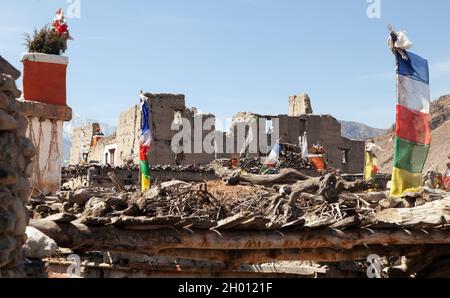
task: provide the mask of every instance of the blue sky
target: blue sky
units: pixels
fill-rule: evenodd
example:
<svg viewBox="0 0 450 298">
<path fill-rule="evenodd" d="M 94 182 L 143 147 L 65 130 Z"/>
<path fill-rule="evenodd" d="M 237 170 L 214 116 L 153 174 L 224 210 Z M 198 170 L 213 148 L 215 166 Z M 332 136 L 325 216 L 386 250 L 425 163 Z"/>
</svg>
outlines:
<svg viewBox="0 0 450 298">
<path fill-rule="evenodd" d="M 240 111 L 251 111 L 266 114 L 287 114 L 288 95 L 306 92 L 312 97 L 314 112 L 322 114 L 331 114 L 339 119 L 363 122 L 376 127 L 389 127 L 395 120 L 395 91 L 394 60 L 386 45 L 388 23 L 393 23 L 397 29 L 406 30 L 414 45 L 413 51 L 429 60 L 431 68 L 431 88 L 433 98 L 450 92 L 450 20 L 448 16 L 450 0 L 381 0 L 381 19 L 369 19 L 366 13 L 368 5 L 367 0 L 323 0 L 319 1 L 286 0 L 81 0 L 81 19 L 68 19 L 71 32 L 75 40 L 69 43 L 68 103 L 83 116 L 116 125 L 119 113 L 137 102 L 139 90 L 156 93 L 186 93 L 187 106 L 197 106 L 201 111 L 214 113 L 219 118 L 229 117 Z M 23 35 L 50 22 L 57 7 L 68 8 L 68 0 L 0 0 L 0 54 L 20 69 L 20 54 L 25 51 Z"/>
</svg>

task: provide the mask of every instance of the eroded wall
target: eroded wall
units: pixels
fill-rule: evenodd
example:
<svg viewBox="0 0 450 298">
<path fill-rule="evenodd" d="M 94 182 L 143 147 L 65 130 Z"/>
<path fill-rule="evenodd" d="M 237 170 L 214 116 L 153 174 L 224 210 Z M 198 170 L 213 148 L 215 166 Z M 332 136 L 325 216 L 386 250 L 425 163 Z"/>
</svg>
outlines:
<svg viewBox="0 0 450 298">
<path fill-rule="evenodd" d="M 198 114 L 195 109 L 185 108 L 185 95 L 167 94 L 153 94 L 147 93 L 150 115 L 150 126 L 153 137 L 152 147 L 148 157 L 150 165 L 207 164 L 218 158 L 231 158 L 245 152 L 247 157 L 258 157 L 267 155 L 277 140 L 299 146 L 299 138 L 307 132 L 309 145 L 320 144 L 326 148 L 328 162 L 331 167 L 336 168 L 348 173 L 359 173 L 363 172 L 364 154 L 364 142 L 352 141 L 341 137 L 341 124 L 333 117 L 329 115 L 313 115 L 309 97 L 303 96 L 291 97 L 289 103 L 290 113 L 298 116 L 280 115 L 258 115 L 251 113 L 239 113 L 235 115 L 233 123 L 228 132 L 215 131 L 215 116 L 211 114 Z M 139 138 L 141 123 L 141 112 L 137 105 L 121 114 L 115 142 L 117 143 L 116 162 L 118 166 L 131 162 L 139 164 Z M 245 141 L 249 135 L 249 125 L 251 117 L 257 117 L 258 121 L 257 132 L 253 137 L 256 141 L 249 146 L 255 144 L 256 148 L 247 147 L 244 151 Z M 172 130 L 172 124 L 178 119 L 184 119 L 187 123 L 190 136 L 179 143 L 177 137 L 186 123 L 180 122 L 177 130 Z M 280 134 L 259 131 L 268 121 L 272 121 L 273 129 Z M 205 138 L 215 132 L 217 140 L 212 142 Z M 184 153 L 178 154 L 173 149 L 184 148 Z M 204 127 L 212 122 L 203 130 L 196 130 L 195 126 Z M 208 152 L 203 144 L 213 149 Z M 171 147 L 175 136 L 176 146 Z M 93 156 L 89 160 L 96 160 Z"/>
<path fill-rule="evenodd" d="M 83 154 L 89 154 L 94 134 L 100 129 L 100 125 L 96 123 L 85 125 L 81 127 L 74 128 L 72 132 L 72 144 L 70 156 L 70 164 L 73 165 L 79 164 L 83 159 Z"/>
</svg>

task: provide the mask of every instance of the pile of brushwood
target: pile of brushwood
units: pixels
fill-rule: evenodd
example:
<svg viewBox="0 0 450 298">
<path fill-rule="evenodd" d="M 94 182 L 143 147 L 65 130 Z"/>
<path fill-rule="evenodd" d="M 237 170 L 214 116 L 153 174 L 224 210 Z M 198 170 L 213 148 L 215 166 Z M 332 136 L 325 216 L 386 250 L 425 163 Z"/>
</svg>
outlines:
<svg viewBox="0 0 450 298">
<path fill-rule="evenodd" d="M 366 193 L 372 185 L 360 180 L 349 182 L 336 173 L 330 173 L 321 177 L 310 177 L 290 168 L 275 175 L 255 175 L 239 171 L 228 171 L 223 177 L 223 181 L 199 183 L 188 183 L 180 181 L 171 181 L 155 185 L 146 192 L 132 192 L 125 189 L 121 192 L 98 188 L 84 188 L 73 191 L 60 192 L 56 197 L 33 197 L 29 206 L 33 219 L 41 219 L 51 216 L 54 221 L 66 222 L 75 220 L 88 225 L 160 225 L 201 229 L 250 229 L 269 230 L 299 228 L 318 228 L 322 227 L 343 228 L 379 224 L 378 214 L 385 209 L 405 207 L 416 207 L 445 198 L 447 193 L 427 193 L 413 194 L 404 199 L 389 198 L 387 192 Z"/>
</svg>

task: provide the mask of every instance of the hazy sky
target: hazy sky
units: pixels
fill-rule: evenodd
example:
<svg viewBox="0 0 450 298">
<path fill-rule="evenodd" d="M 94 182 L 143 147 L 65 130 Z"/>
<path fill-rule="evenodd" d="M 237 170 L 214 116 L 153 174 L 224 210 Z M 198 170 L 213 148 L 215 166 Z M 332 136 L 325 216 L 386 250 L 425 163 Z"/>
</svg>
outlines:
<svg viewBox="0 0 450 298">
<path fill-rule="evenodd" d="M 198 107 L 201 111 L 214 113 L 222 119 L 240 111 L 251 111 L 268 114 L 286 114 L 288 109 L 288 95 L 309 92 L 315 113 L 331 114 L 340 119 L 358 121 L 377 127 L 387 127 L 394 123 L 396 101 L 394 67 L 394 60 L 386 45 L 388 23 L 393 23 L 397 29 L 407 30 L 414 45 L 413 51 L 429 60 L 431 67 L 431 88 L 433 98 L 450 92 L 450 0 L 381 0 L 381 19 L 367 18 L 367 0 L 322 0 L 318 1 L 286 0 L 80 0 L 81 18 L 68 20 L 74 40 L 69 43 L 68 101 L 71 107 L 83 116 L 116 125 L 119 113 L 137 102 L 139 90 L 156 93 L 186 93 L 187 105 Z M 57 7 L 68 8 L 70 0 L 0 0 L 0 54 L 20 69 L 19 55 L 25 51 L 23 35 L 51 21 Z"/>
</svg>

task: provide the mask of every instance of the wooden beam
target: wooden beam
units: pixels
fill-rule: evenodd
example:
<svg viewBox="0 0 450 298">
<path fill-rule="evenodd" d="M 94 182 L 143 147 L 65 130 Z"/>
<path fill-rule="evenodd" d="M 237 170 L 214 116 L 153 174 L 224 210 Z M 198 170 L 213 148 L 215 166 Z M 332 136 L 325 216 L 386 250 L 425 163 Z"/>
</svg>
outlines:
<svg viewBox="0 0 450 298">
<path fill-rule="evenodd" d="M 436 201 L 414 208 L 395 208 L 387 209 L 377 213 L 363 221 L 363 225 L 370 225 L 379 228 L 400 228 L 398 227 L 409 229 L 425 229 L 436 228 L 448 224 L 450 221 L 450 196 L 448 198 Z"/>
<path fill-rule="evenodd" d="M 304 249 L 252 250 L 225 250 L 191 249 L 167 249 L 158 251 L 158 256 L 172 257 L 197 260 L 213 260 L 236 266 L 243 264 L 258 264 L 271 262 L 288 261 L 310 261 L 330 263 L 334 263 L 352 261 L 361 261 L 366 260 L 369 255 L 374 254 L 381 256 L 397 257 L 406 256 L 410 257 L 422 255 L 431 250 L 431 248 L 426 246 L 396 246 L 388 247 L 379 245 L 369 247 L 361 246 L 349 250 L 325 248 L 315 249 Z"/>
<path fill-rule="evenodd" d="M 147 251 L 174 248 L 237 250 L 311 248 L 334 248 L 351 249 L 356 246 L 381 244 L 388 245 L 450 244 L 450 230 L 431 230 L 427 231 L 417 230 L 408 231 L 400 229 L 382 230 L 375 230 L 355 228 L 339 232 L 328 229 L 297 231 L 287 231 L 282 233 L 275 231 L 222 231 L 218 233 L 214 231 L 196 230 L 192 231 L 168 229 L 149 231 L 125 231 L 112 226 L 98 227 L 91 227 L 78 223 L 56 223 L 44 220 L 31 220 L 30 225 L 41 231 L 56 241 L 60 247 L 82 250 L 125 250 Z"/>
</svg>

